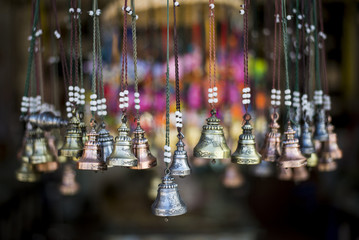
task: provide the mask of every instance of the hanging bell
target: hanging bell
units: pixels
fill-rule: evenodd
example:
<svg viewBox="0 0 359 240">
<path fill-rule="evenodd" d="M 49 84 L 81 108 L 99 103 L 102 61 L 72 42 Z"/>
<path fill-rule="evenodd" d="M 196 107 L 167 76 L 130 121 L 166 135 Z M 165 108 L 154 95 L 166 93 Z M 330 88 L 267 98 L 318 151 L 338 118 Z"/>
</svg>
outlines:
<svg viewBox="0 0 359 240">
<path fill-rule="evenodd" d="M 316 167 L 318 164 L 318 157 L 316 153 L 312 153 L 309 157 L 308 159 L 307 157 L 307 166 L 310 167 Z"/>
<path fill-rule="evenodd" d="M 301 125 L 299 124 L 301 119 L 301 111 L 300 107 L 298 107 L 293 109 L 294 113 L 293 119 L 294 121 L 294 125 L 293 123 L 292 127 L 295 132 L 295 138 L 299 139 L 302 133 Z"/>
<path fill-rule="evenodd" d="M 87 134 L 87 127 L 84 121 L 84 114 L 83 112 L 79 112 L 79 124 L 78 126 L 81 131 L 82 141 L 82 143 L 86 143 L 88 139 Z"/>
<path fill-rule="evenodd" d="M 119 135 L 116 137 L 113 150 L 111 154 L 108 158 L 107 163 L 109 167 L 117 166 L 124 167 L 133 167 L 137 166 L 138 161 L 136 157 L 132 152 L 131 147 L 131 137 L 128 136 L 130 130 L 127 126 L 126 121 L 126 117 L 124 117 L 121 125 L 118 129 Z"/>
<path fill-rule="evenodd" d="M 45 139 L 43 131 L 39 128 L 37 128 L 36 131 L 36 136 L 34 140 L 33 147 L 33 152 L 31 156 L 30 157 L 30 163 L 35 165 L 37 164 L 41 164 L 45 163 L 50 162 L 53 160 L 51 154 L 50 156 L 49 152 Z"/>
<path fill-rule="evenodd" d="M 82 133 L 79 127 L 80 121 L 79 123 L 79 119 L 76 116 L 75 112 L 73 112 L 73 116 L 70 120 L 68 125 L 64 143 L 63 147 L 59 150 L 59 156 L 70 157 L 76 160 L 82 155 L 83 147 L 82 137 Z"/>
<path fill-rule="evenodd" d="M 280 127 L 277 121 L 279 117 L 279 113 L 275 112 L 270 116 L 272 120 L 269 126 L 270 130 L 265 136 L 264 145 L 260 152 L 262 156 L 262 160 L 270 162 L 274 162 L 279 158 L 281 154 L 280 147 L 280 136 L 281 134 L 277 131 Z"/>
<path fill-rule="evenodd" d="M 299 144 L 300 142 L 300 149 L 303 154 L 307 156 L 309 156 L 313 153 L 315 153 L 314 142 L 313 144 L 312 136 L 308 122 L 306 119 L 304 119 L 302 129 L 302 133 L 300 137 Z"/>
<path fill-rule="evenodd" d="M 287 129 L 285 133 L 285 139 L 283 142 L 282 154 L 280 158 L 278 160 L 279 166 L 283 168 L 294 168 L 304 166 L 306 165 L 306 159 L 301 153 L 299 149 L 298 141 L 299 140 L 294 137 L 295 133 L 296 132 L 292 129 L 290 121 L 289 123 L 288 121 Z"/>
<path fill-rule="evenodd" d="M 243 185 L 244 181 L 243 177 L 240 174 L 238 169 L 238 165 L 232 164 L 228 164 L 225 170 L 223 181 L 223 185 L 227 188 L 237 188 Z"/>
<path fill-rule="evenodd" d="M 182 132 L 181 131 L 178 135 L 178 141 L 176 145 L 178 149 L 174 151 L 173 159 L 170 166 L 171 175 L 176 176 L 184 177 L 191 174 L 191 169 L 188 162 L 188 158 L 187 153 L 184 149 L 185 145 L 183 141 L 184 136 Z"/>
<path fill-rule="evenodd" d="M 96 133 L 94 120 L 92 120 L 91 124 L 92 128 L 90 132 L 88 134 L 88 140 L 85 144 L 84 150 L 82 156 L 79 160 L 77 164 L 77 168 L 81 170 L 92 170 L 96 171 L 100 170 L 104 170 L 108 169 L 106 164 L 103 160 L 101 156 L 101 150 L 100 145 L 98 141 L 98 134 Z"/>
<path fill-rule="evenodd" d="M 213 159 L 213 160 L 218 159 L 223 159 L 230 158 L 231 151 L 230 150 L 226 143 L 223 128 L 219 123 L 220 121 L 216 116 L 216 111 L 212 109 L 211 116 L 207 120 L 207 125 L 203 125 L 202 133 L 201 137 L 198 143 L 195 147 L 193 153 L 194 157 L 198 158 Z"/>
<path fill-rule="evenodd" d="M 27 115 L 21 118 L 21 120 L 31 123 L 32 125 L 40 128 L 45 131 L 49 131 L 52 129 L 56 128 L 60 128 L 67 125 L 68 124 L 67 120 L 62 119 L 62 118 L 57 116 L 52 112 L 43 112 L 37 114 Z"/>
<path fill-rule="evenodd" d="M 114 141 L 108 130 L 106 130 L 104 121 L 100 126 L 100 129 L 98 133 L 99 134 L 98 141 L 100 145 L 101 150 L 101 154 L 102 160 L 103 162 L 107 163 L 107 159 L 111 154 L 113 150 L 113 145 Z"/>
<path fill-rule="evenodd" d="M 330 148 L 330 144 L 328 139 L 327 141 L 323 142 L 321 153 L 321 156 L 319 160 L 318 166 L 318 170 L 322 172 L 327 172 L 336 170 L 337 166 L 336 162 L 334 160 L 331 155 Z"/>
<path fill-rule="evenodd" d="M 187 213 L 187 208 L 180 196 L 178 189 L 178 185 L 174 182 L 174 178 L 168 173 L 162 178 L 162 183 L 158 185 L 158 189 L 157 196 L 151 208 L 154 215 L 162 217 L 171 217 L 181 215 Z"/>
<path fill-rule="evenodd" d="M 324 141 L 328 140 L 328 133 L 326 128 L 325 117 L 325 112 L 323 108 L 321 108 L 317 110 L 315 117 L 315 126 L 314 135 L 313 137 L 315 140 Z"/>
<path fill-rule="evenodd" d="M 331 118 L 329 115 L 328 120 L 328 126 L 327 126 L 329 138 L 328 140 L 329 142 L 329 150 L 330 154 L 333 159 L 341 159 L 342 157 L 342 151 L 339 147 L 337 141 L 337 135 L 338 134 L 334 133 L 334 127 L 331 123 Z"/>
<path fill-rule="evenodd" d="M 60 192 L 64 195 L 66 196 L 70 196 L 74 195 L 78 192 L 79 188 L 79 184 L 76 181 L 75 176 L 76 178 L 76 174 L 75 172 L 72 168 L 70 164 L 66 164 L 64 167 L 63 175 L 62 178 L 62 182 L 59 188 Z"/>
<path fill-rule="evenodd" d="M 238 146 L 235 152 L 233 153 L 231 158 L 233 163 L 242 164 L 246 164 L 250 165 L 259 164 L 261 161 L 261 155 L 257 152 L 256 147 L 255 137 L 252 133 L 253 128 L 249 122 L 251 118 L 250 114 L 245 114 L 244 116 L 245 124 L 242 126 L 243 132 L 239 137 Z"/>
<path fill-rule="evenodd" d="M 287 168 L 279 167 L 278 170 L 279 170 L 278 179 L 284 181 L 289 181 L 291 180 L 293 175 L 292 170 L 291 168 Z"/>
<path fill-rule="evenodd" d="M 308 180 L 309 176 L 309 174 L 307 168 L 305 166 L 301 166 L 303 167 L 293 168 L 293 181 L 296 182 L 300 182 Z"/>
<path fill-rule="evenodd" d="M 145 131 L 141 128 L 140 123 L 141 122 L 137 121 L 137 126 L 135 130 L 134 131 L 134 137 L 132 140 L 132 150 L 135 156 L 138 160 L 137 166 L 131 167 L 131 169 L 135 169 L 140 170 L 152 168 L 156 166 L 157 164 L 157 160 L 151 153 L 149 145 L 148 140 L 145 136 Z"/>
</svg>

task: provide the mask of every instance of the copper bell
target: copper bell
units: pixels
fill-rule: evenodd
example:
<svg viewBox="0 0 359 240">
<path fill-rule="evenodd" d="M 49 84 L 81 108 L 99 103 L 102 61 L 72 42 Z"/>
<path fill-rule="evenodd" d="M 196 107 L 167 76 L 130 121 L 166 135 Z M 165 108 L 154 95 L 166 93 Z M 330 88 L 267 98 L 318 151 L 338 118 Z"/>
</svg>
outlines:
<svg viewBox="0 0 359 240">
<path fill-rule="evenodd" d="M 76 176 L 76 174 L 71 165 L 72 164 L 66 164 L 64 167 L 63 175 L 62 178 L 62 182 L 59 188 L 60 191 L 63 195 L 68 196 L 74 195 L 78 192 L 79 188 L 79 184 L 77 183 L 75 178 Z"/>
<path fill-rule="evenodd" d="M 178 141 L 176 145 L 178 149 L 174 151 L 173 159 L 170 166 L 171 175 L 176 176 L 184 177 L 191 174 L 191 169 L 188 162 L 188 158 L 187 153 L 184 149 L 185 145 L 183 141 L 184 136 L 181 131 L 178 135 Z"/>
<path fill-rule="evenodd" d="M 98 141 L 98 134 L 96 133 L 94 119 L 91 124 L 92 128 L 90 132 L 88 134 L 88 140 L 85 144 L 84 150 L 82 156 L 77 163 L 77 168 L 81 170 L 92 170 L 96 171 L 100 170 L 104 170 L 108 169 L 106 164 L 103 160 L 101 156 L 101 150 L 100 145 Z"/>
<path fill-rule="evenodd" d="M 261 155 L 257 152 L 256 147 L 255 137 L 252 133 L 253 128 L 249 122 L 251 118 L 249 114 L 244 115 L 245 124 L 242 126 L 243 132 L 239 137 L 238 146 L 236 150 L 232 155 L 231 159 L 233 163 L 250 165 L 259 164 L 261 161 Z"/>
<path fill-rule="evenodd" d="M 30 157 L 30 163 L 35 165 L 37 164 L 41 164 L 49 162 L 53 160 L 51 155 L 49 154 L 49 150 L 46 143 L 43 131 L 39 128 L 37 128 L 36 131 L 36 136 L 33 143 L 33 152 L 31 156 Z"/>
<path fill-rule="evenodd" d="M 132 150 L 135 156 L 138 160 L 137 166 L 131 167 L 131 169 L 135 169 L 139 170 L 152 168 L 156 166 L 157 164 L 157 159 L 152 155 L 148 141 L 148 140 L 145 136 L 145 131 L 141 128 L 140 123 L 138 120 L 136 129 L 134 131 L 134 137 L 132 140 Z"/>
<path fill-rule="evenodd" d="M 174 182 L 174 178 L 168 173 L 162 178 L 162 183 L 158 185 L 158 189 L 157 196 L 151 208 L 154 215 L 162 217 L 171 217 L 181 215 L 187 213 L 187 208 L 180 196 L 178 189 L 178 185 Z"/>
<path fill-rule="evenodd" d="M 131 144 L 131 137 L 128 136 L 130 130 L 127 126 L 126 122 L 126 118 L 124 117 L 121 125 L 118 129 L 119 135 L 116 137 L 113 150 L 111 155 L 108 158 L 107 163 L 109 167 L 117 166 L 124 167 L 136 167 L 138 162 L 137 158 L 136 157 L 132 152 Z"/>
<path fill-rule="evenodd" d="M 327 127 L 328 131 L 329 139 L 328 138 L 329 144 L 329 150 L 330 154 L 333 159 L 341 159 L 342 157 L 342 151 L 339 147 L 337 141 L 337 135 L 338 134 L 334 133 L 334 127 L 331 123 L 331 118 L 329 115 L 328 119 L 328 123 Z"/>
<path fill-rule="evenodd" d="M 300 149 L 303 154 L 307 156 L 309 156 L 313 153 L 315 153 L 315 150 L 311 132 L 310 129 L 310 127 L 307 120 L 305 119 L 304 118 L 302 129 L 302 133 L 300 137 Z"/>
<path fill-rule="evenodd" d="M 337 168 L 337 165 L 333 158 L 331 154 L 330 144 L 329 140 L 323 142 L 322 147 L 321 154 L 318 165 L 318 170 L 322 172 L 326 172 L 333 171 Z"/>
<path fill-rule="evenodd" d="M 80 128 L 79 127 L 80 122 L 75 113 L 73 111 L 73 117 L 70 119 L 69 124 L 67 128 L 67 132 L 65 138 L 65 142 L 63 146 L 59 151 L 59 156 L 70 157 L 71 157 L 75 160 L 79 160 L 78 159 L 82 154 L 83 150 L 82 133 Z"/>
<path fill-rule="evenodd" d="M 323 108 L 318 108 L 315 117 L 315 126 L 314 135 L 313 137 L 315 140 L 324 141 L 328 140 L 328 133 L 326 127 L 325 116 L 325 112 Z"/>
<path fill-rule="evenodd" d="M 113 150 L 113 146 L 114 142 L 113 138 L 110 134 L 108 130 L 106 130 L 104 121 L 100 126 L 100 129 L 98 133 L 99 134 L 98 141 L 100 145 L 101 150 L 101 154 L 102 160 L 103 162 L 107 163 L 107 159 L 111 154 Z"/>
<path fill-rule="evenodd" d="M 296 132 L 292 129 L 290 121 L 288 124 L 287 129 L 285 133 L 285 139 L 283 142 L 282 154 L 280 158 L 278 160 L 279 166 L 283 168 L 294 168 L 304 166 L 306 165 L 306 159 L 301 153 L 299 147 L 298 141 L 299 140 L 294 137 L 295 133 Z"/>
<path fill-rule="evenodd" d="M 271 122 L 269 126 L 270 130 L 265 136 L 264 145 L 260 152 L 262 156 L 262 160 L 270 162 L 275 162 L 279 158 L 281 154 L 280 145 L 280 136 L 281 134 L 277 131 L 280 127 L 277 121 L 279 117 L 278 113 L 274 112 L 271 116 Z"/>
<path fill-rule="evenodd" d="M 228 164 L 226 167 L 223 180 L 223 185 L 228 188 L 237 188 L 243 185 L 244 181 L 243 177 L 239 174 L 238 165 L 232 164 Z"/>
<path fill-rule="evenodd" d="M 278 179 L 284 181 L 290 181 L 292 179 L 293 173 L 291 168 L 287 168 L 279 167 L 278 170 L 279 170 Z"/>
<path fill-rule="evenodd" d="M 309 179 L 309 174 L 307 168 L 305 166 L 301 166 L 303 167 L 293 168 L 293 181 L 298 182 L 300 182 L 305 181 Z"/>
<path fill-rule="evenodd" d="M 216 116 L 216 111 L 212 109 L 211 116 L 207 120 L 207 124 L 203 126 L 202 133 L 201 137 L 198 143 L 195 147 L 193 153 L 194 157 L 200 158 L 211 159 L 223 159 L 230 158 L 231 151 L 230 150 L 226 143 L 223 128 L 219 123 L 220 121 Z"/>
</svg>

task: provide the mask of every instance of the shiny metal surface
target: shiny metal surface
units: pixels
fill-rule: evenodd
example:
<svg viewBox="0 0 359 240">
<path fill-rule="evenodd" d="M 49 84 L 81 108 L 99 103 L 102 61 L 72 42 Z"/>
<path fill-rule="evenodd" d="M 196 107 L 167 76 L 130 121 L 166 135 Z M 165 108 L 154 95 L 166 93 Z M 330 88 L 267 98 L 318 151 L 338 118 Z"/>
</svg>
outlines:
<svg viewBox="0 0 359 240">
<path fill-rule="evenodd" d="M 315 152 L 315 150 L 314 143 L 312 138 L 312 134 L 310 130 L 310 127 L 307 121 L 305 119 L 303 122 L 302 129 L 302 133 L 299 140 L 300 148 L 300 149 L 303 154 L 308 156 Z"/>
<path fill-rule="evenodd" d="M 42 112 L 42 113 L 27 115 L 20 119 L 30 123 L 35 127 L 36 127 L 43 129 L 41 130 L 48 131 L 54 128 L 60 128 L 66 126 L 68 123 L 68 121 L 60 117 L 54 116 L 56 115 L 52 112 Z"/>
<path fill-rule="evenodd" d="M 269 126 L 270 131 L 266 134 L 263 147 L 260 151 L 262 158 L 260 158 L 264 161 L 273 162 L 277 161 L 281 154 L 280 143 L 280 138 L 281 134 L 278 131 L 280 127 L 277 121 L 279 117 L 278 113 L 273 113 L 271 116 L 271 122 Z"/>
<path fill-rule="evenodd" d="M 319 108 L 318 110 L 317 108 L 316 114 L 314 120 L 314 124 L 315 128 L 314 132 L 313 137 L 315 140 L 324 141 L 328 140 L 328 134 L 326 126 L 326 122 L 325 112 L 323 108 Z"/>
<path fill-rule="evenodd" d="M 183 141 L 184 136 L 181 132 L 178 136 L 178 140 L 177 145 L 176 143 L 177 148 L 174 152 L 173 159 L 170 166 L 171 175 L 176 176 L 184 177 L 191 174 L 191 169 L 188 162 L 188 158 L 187 153 L 184 149 L 185 145 Z"/>
<path fill-rule="evenodd" d="M 50 162 L 54 160 L 52 155 L 51 155 L 47 145 L 45 139 L 43 131 L 39 128 L 37 128 L 36 131 L 36 136 L 34 140 L 33 147 L 33 152 L 31 156 L 30 157 L 30 163 L 33 164 L 40 164 Z"/>
<path fill-rule="evenodd" d="M 113 150 L 113 146 L 114 142 L 113 138 L 110 134 L 108 130 L 106 130 L 106 127 L 104 122 L 102 122 L 99 130 L 98 133 L 99 134 L 98 139 L 99 145 L 100 143 L 102 161 L 106 163 L 107 159 L 111 154 Z"/>
</svg>

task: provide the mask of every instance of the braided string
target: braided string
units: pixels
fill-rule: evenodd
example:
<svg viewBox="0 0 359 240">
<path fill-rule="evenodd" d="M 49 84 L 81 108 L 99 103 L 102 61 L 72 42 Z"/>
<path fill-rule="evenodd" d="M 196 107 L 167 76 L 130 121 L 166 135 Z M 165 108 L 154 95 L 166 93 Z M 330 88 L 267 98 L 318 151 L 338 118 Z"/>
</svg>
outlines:
<svg viewBox="0 0 359 240">
<path fill-rule="evenodd" d="M 125 11 L 124 15 L 123 30 L 123 44 L 122 51 L 123 49 L 122 58 L 122 63 L 121 76 L 120 91 L 123 91 L 128 89 L 127 74 L 127 15 Z M 122 110 L 123 114 L 125 114 L 127 110 L 127 109 L 125 106 Z M 125 0 L 124 8 L 126 11 L 127 5 L 127 0 Z"/>
<path fill-rule="evenodd" d="M 166 51 L 166 129 L 165 144 L 166 146 L 170 146 L 170 92 L 169 73 L 169 27 L 169 0 L 167 0 L 167 39 L 166 44 L 167 42 Z M 166 171 L 168 171 L 169 163 L 165 162 L 166 167 Z"/>
<path fill-rule="evenodd" d="M 84 88 L 83 79 L 83 63 L 82 46 L 82 35 L 81 22 L 81 18 L 79 13 L 78 18 L 78 35 L 79 53 L 79 63 L 80 81 L 79 86 L 80 88 Z M 78 7 L 81 8 L 81 0 L 78 0 Z"/>
<path fill-rule="evenodd" d="M 173 27 L 174 48 L 175 66 L 175 76 L 176 94 L 176 110 L 179 111 L 180 111 L 181 106 L 180 101 L 180 92 L 179 73 L 178 52 L 178 41 L 177 36 L 176 17 L 176 8 L 175 4 L 176 0 L 173 0 L 173 14 L 174 18 Z"/>
<path fill-rule="evenodd" d="M 96 92 L 96 61 L 97 59 L 96 54 L 97 56 L 96 51 L 96 14 L 95 14 L 97 7 L 97 0 L 93 0 L 93 10 L 94 14 L 93 19 L 93 56 L 93 60 L 92 77 L 92 91 L 94 95 Z M 91 111 L 92 113 L 92 117 L 96 116 L 95 115 L 95 111 Z"/>
<path fill-rule="evenodd" d="M 326 56 L 325 38 L 323 37 L 322 37 L 320 42 L 321 46 L 321 54 L 322 66 L 323 84 L 324 90 L 326 95 L 329 95 L 328 82 L 327 75 Z M 319 14 L 320 28 L 320 32 L 324 34 L 324 28 L 322 10 L 322 0 L 319 0 L 318 5 Z"/>
<path fill-rule="evenodd" d="M 78 20 L 75 19 L 74 22 L 74 48 L 75 62 L 74 60 L 75 68 L 75 72 L 74 85 L 77 86 L 78 86 L 79 78 L 78 61 L 79 61 L 78 57 L 79 53 L 78 46 L 78 25 Z M 75 11 L 73 16 L 71 17 L 76 18 L 77 18 L 77 1 L 74 1 L 74 11 Z"/>
<path fill-rule="evenodd" d="M 244 0 L 244 12 L 245 10 L 244 17 L 244 88 L 249 87 L 250 85 L 248 71 L 248 18 L 249 4 L 249 0 Z M 248 104 L 245 104 L 245 111 L 247 115 L 248 113 Z"/>
<path fill-rule="evenodd" d="M 319 55 L 318 36 L 317 23 L 317 19 L 316 0 L 313 0 L 313 18 L 315 29 L 314 35 L 315 43 L 315 73 L 316 73 L 315 77 L 316 81 L 315 84 L 316 90 L 321 90 L 320 70 Z"/>
<path fill-rule="evenodd" d="M 213 45 L 214 45 L 212 36 L 214 33 L 213 34 L 214 28 L 214 8 L 213 10 L 210 6 L 209 8 L 209 65 L 209 74 L 208 72 L 209 88 L 213 89 L 214 85 L 212 81 L 212 64 L 214 63 L 213 56 Z M 214 102 L 210 103 L 211 109 L 214 110 Z M 209 0 L 209 4 L 214 4 L 214 0 Z"/>
<path fill-rule="evenodd" d="M 135 93 L 137 93 L 139 92 L 138 87 L 138 80 L 137 61 L 137 38 L 136 23 L 136 19 L 135 4 L 134 0 L 131 0 L 132 14 L 132 33 L 133 49 L 133 53 L 134 69 L 135 87 Z M 136 109 L 136 120 L 138 124 L 140 120 L 140 116 L 139 109 Z"/>
<path fill-rule="evenodd" d="M 299 23 L 299 17 L 298 19 L 299 11 L 299 0 L 296 0 L 296 14 L 297 12 L 296 19 L 296 47 L 296 53 L 295 70 L 295 84 L 294 91 L 299 91 L 299 57 L 300 39 L 300 32 L 298 27 Z"/>
</svg>

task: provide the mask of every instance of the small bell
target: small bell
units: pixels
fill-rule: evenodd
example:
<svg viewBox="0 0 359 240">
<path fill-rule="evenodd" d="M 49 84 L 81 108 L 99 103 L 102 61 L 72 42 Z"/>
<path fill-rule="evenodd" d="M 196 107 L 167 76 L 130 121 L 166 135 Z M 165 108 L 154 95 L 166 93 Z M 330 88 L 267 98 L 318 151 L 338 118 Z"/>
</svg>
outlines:
<svg viewBox="0 0 359 240">
<path fill-rule="evenodd" d="M 173 159 L 170 166 L 171 175 L 176 176 L 184 177 L 191 174 L 191 169 L 188 162 L 188 158 L 187 153 L 184 149 L 185 145 L 183 141 L 184 136 L 181 131 L 178 135 L 178 141 L 176 145 L 178 149 L 174 151 Z"/>
<path fill-rule="evenodd" d="M 280 158 L 278 160 L 279 166 L 282 168 L 294 168 L 304 166 L 306 165 L 306 159 L 301 153 L 299 149 L 298 140 L 299 139 L 294 138 L 295 132 L 292 128 L 290 122 L 288 122 L 287 131 L 286 129 L 285 135 L 285 139 L 283 142 L 282 154 Z"/>
<path fill-rule="evenodd" d="M 168 173 L 162 178 L 162 183 L 158 185 L 158 189 L 157 196 L 151 208 L 154 215 L 162 217 L 169 217 L 181 215 L 187 213 L 187 208 L 180 196 L 178 189 L 178 185 L 174 182 L 174 178 Z"/>
<path fill-rule="evenodd" d="M 87 134 L 87 127 L 84 121 L 84 114 L 83 112 L 79 112 L 79 124 L 78 126 L 81 131 L 82 141 L 82 143 L 86 143 L 88 139 Z"/>
<path fill-rule="evenodd" d="M 99 134 L 98 141 L 100 145 L 102 161 L 106 163 L 107 161 L 107 159 L 111 154 L 113 150 L 113 146 L 114 142 L 113 138 L 110 134 L 108 130 L 106 130 L 104 121 L 101 123 L 100 129 L 98 133 Z"/>
<path fill-rule="evenodd" d="M 303 167 L 293 168 L 293 180 L 296 182 L 300 182 L 308 180 L 309 176 L 309 174 L 307 168 L 305 166 L 301 166 Z"/>
<path fill-rule="evenodd" d="M 252 133 L 253 128 L 249 122 L 251 118 L 249 114 L 244 115 L 245 124 L 242 126 L 243 132 L 239 137 L 238 145 L 237 150 L 233 153 L 231 158 L 233 163 L 242 164 L 249 164 L 247 165 L 259 164 L 261 161 L 261 156 L 257 151 L 255 147 L 256 143 L 255 141 L 255 137 Z"/>
<path fill-rule="evenodd" d="M 312 153 L 308 159 L 307 160 L 307 166 L 310 167 L 316 167 L 318 164 L 318 157 L 316 153 Z"/>
<path fill-rule="evenodd" d="M 79 184 L 77 183 L 75 178 L 76 174 L 74 170 L 72 168 L 70 164 L 66 164 L 64 167 L 62 182 L 59 188 L 60 192 L 64 195 L 66 196 L 70 196 L 74 195 L 78 192 L 79 188 Z"/>
<path fill-rule="evenodd" d="M 131 141 L 131 137 L 128 136 L 130 130 L 127 126 L 126 122 L 126 118 L 125 116 L 122 120 L 122 124 L 121 125 L 118 129 L 119 135 L 116 137 L 113 150 L 111 154 L 108 158 L 107 163 L 109 167 L 117 166 L 124 167 L 133 167 L 137 166 L 138 161 L 134 154 L 132 152 L 131 145 L 132 145 Z"/>
<path fill-rule="evenodd" d="M 244 181 L 243 177 L 239 174 L 238 165 L 232 164 L 228 164 L 225 170 L 223 181 L 223 185 L 227 188 L 237 188 L 243 185 Z"/>
<path fill-rule="evenodd" d="M 100 145 L 98 141 L 98 134 L 96 133 L 95 126 L 95 122 L 93 119 L 91 123 L 92 128 L 90 132 L 88 134 L 88 140 L 85 144 L 84 150 L 82 156 L 79 160 L 77 164 L 77 168 L 81 170 L 92 170 L 96 171 L 100 170 L 104 170 L 108 169 L 106 164 L 103 160 L 101 156 L 101 150 Z"/>
<path fill-rule="evenodd" d="M 36 136 L 34 140 L 33 147 L 33 152 L 31 156 L 30 157 L 30 163 L 35 165 L 37 164 L 41 164 L 45 163 L 50 162 L 53 160 L 51 154 L 50 156 L 49 152 L 45 139 L 43 131 L 39 128 L 37 128 L 36 132 Z"/>
<path fill-rule="evenodd" d="M 41 112 L 43 113 L 34 114 L 25 116 L 20 119 L 30 123 L 34 126 L 38 127 L 45 131 L 49 131 L 52 129 L 56 128 L 60 128 L 67 125 L 68 124 L 67 120 L 61 119 L 63 118 L 58 117 L 52 112 Z"/>
<path fill-rule="evenodd" d="M 313 153 L 315 153 L 314 142 L 313 144 L 312 135 L 310 129 L 310 127 L 306 119 L 304 119 L 302 129 L 302 133 L 300 137 L 300 149 L 303 154 L 309 156 Z"/>
<path fill-rule="evenodd" d="M 135 156 L 138 160 L 137 166 L 131 167 L 131 169 L 135 169 L 139 170 L 152 168 L 156 166 L 157 164 L 157 159 L 152 155 L 147 138 L 145 136 L 145 132 L 141 127 L 139 122 L 138 120 L 136 129 L 134 131 L 134 137 L 132 140 L 132 150 Z"/>
<path fill-rule="evenodd" d="M 216 111 L 212 109 L 211 116 L 207 120 L 207 124 L 203 126 L 202 133 L 201 137 L 198 143 L 195 147 L 193 152 L 193 156 L 198 158 L 213 159 L 213 160 L 218 159 L 223 159 L 230 158 L 231 151 L 230 150 L 226 143 L 223 128 L 219 123 L 220 121 L 216 116 Z"/>
<path fill-rule="evenodd" d="M 329 150 L 330 154 L 333 159 L 341 159 L 342 157 L 342 151 L 339 147 L 337 141 L 337 136 L 335 132 L 334 134 L 334 127 L 331 123 L 331 118 L 329 115 L 328 120 L 328 126 L 327 126 L 329 137 Z"/>
<path fill-rule="evenodd" d="M 271 116 L 272 121 L 271 122 L 269 126 L 270 130 L 265 136 L 264 145 L 260 152 L 262 156 L 262 160 L 270 162 L 274 162 L 279 158 L 281 154 L 280 145 L 280 136 L 281 134 L 277 131 L 280 127 L 277 121 L 279 117 L 278 113 L 274 112 Z"/>
<path fill-rule="evenodd" d="M 79 127 L 80 121 L 79 123 L 79 119 L 76 116 L 75 112 L 73 112 L 73 116 L 70 120 L 68 125 L 64 143 L 63 147 L 59 150 L 59 156 L 70 157 L 76 160 L 82 155 L 83 147 L 82 137 L 82 133 Z"/>
<path fill-rule="evenodd" d="M 324 141 L 328 140 L 328 133 L 326 128 L 325 117 L 325 112 L 323 108 L 319 108 L 321 109 L 318 109 L 315 117 L 315 126 L 314 135 L 313 137 L 315 140 Z"/>
<path fill-rule="evenodd" d="M 318 170 L 322 172 L 326 172 L 333 171 L 337 168 L 337 164 L 336 163 L 331 155 L 330 146 L 329 140 L 323 142 L 321 153 L 321 156 L 319 160 L 318 166 Z"/>
</svg>

